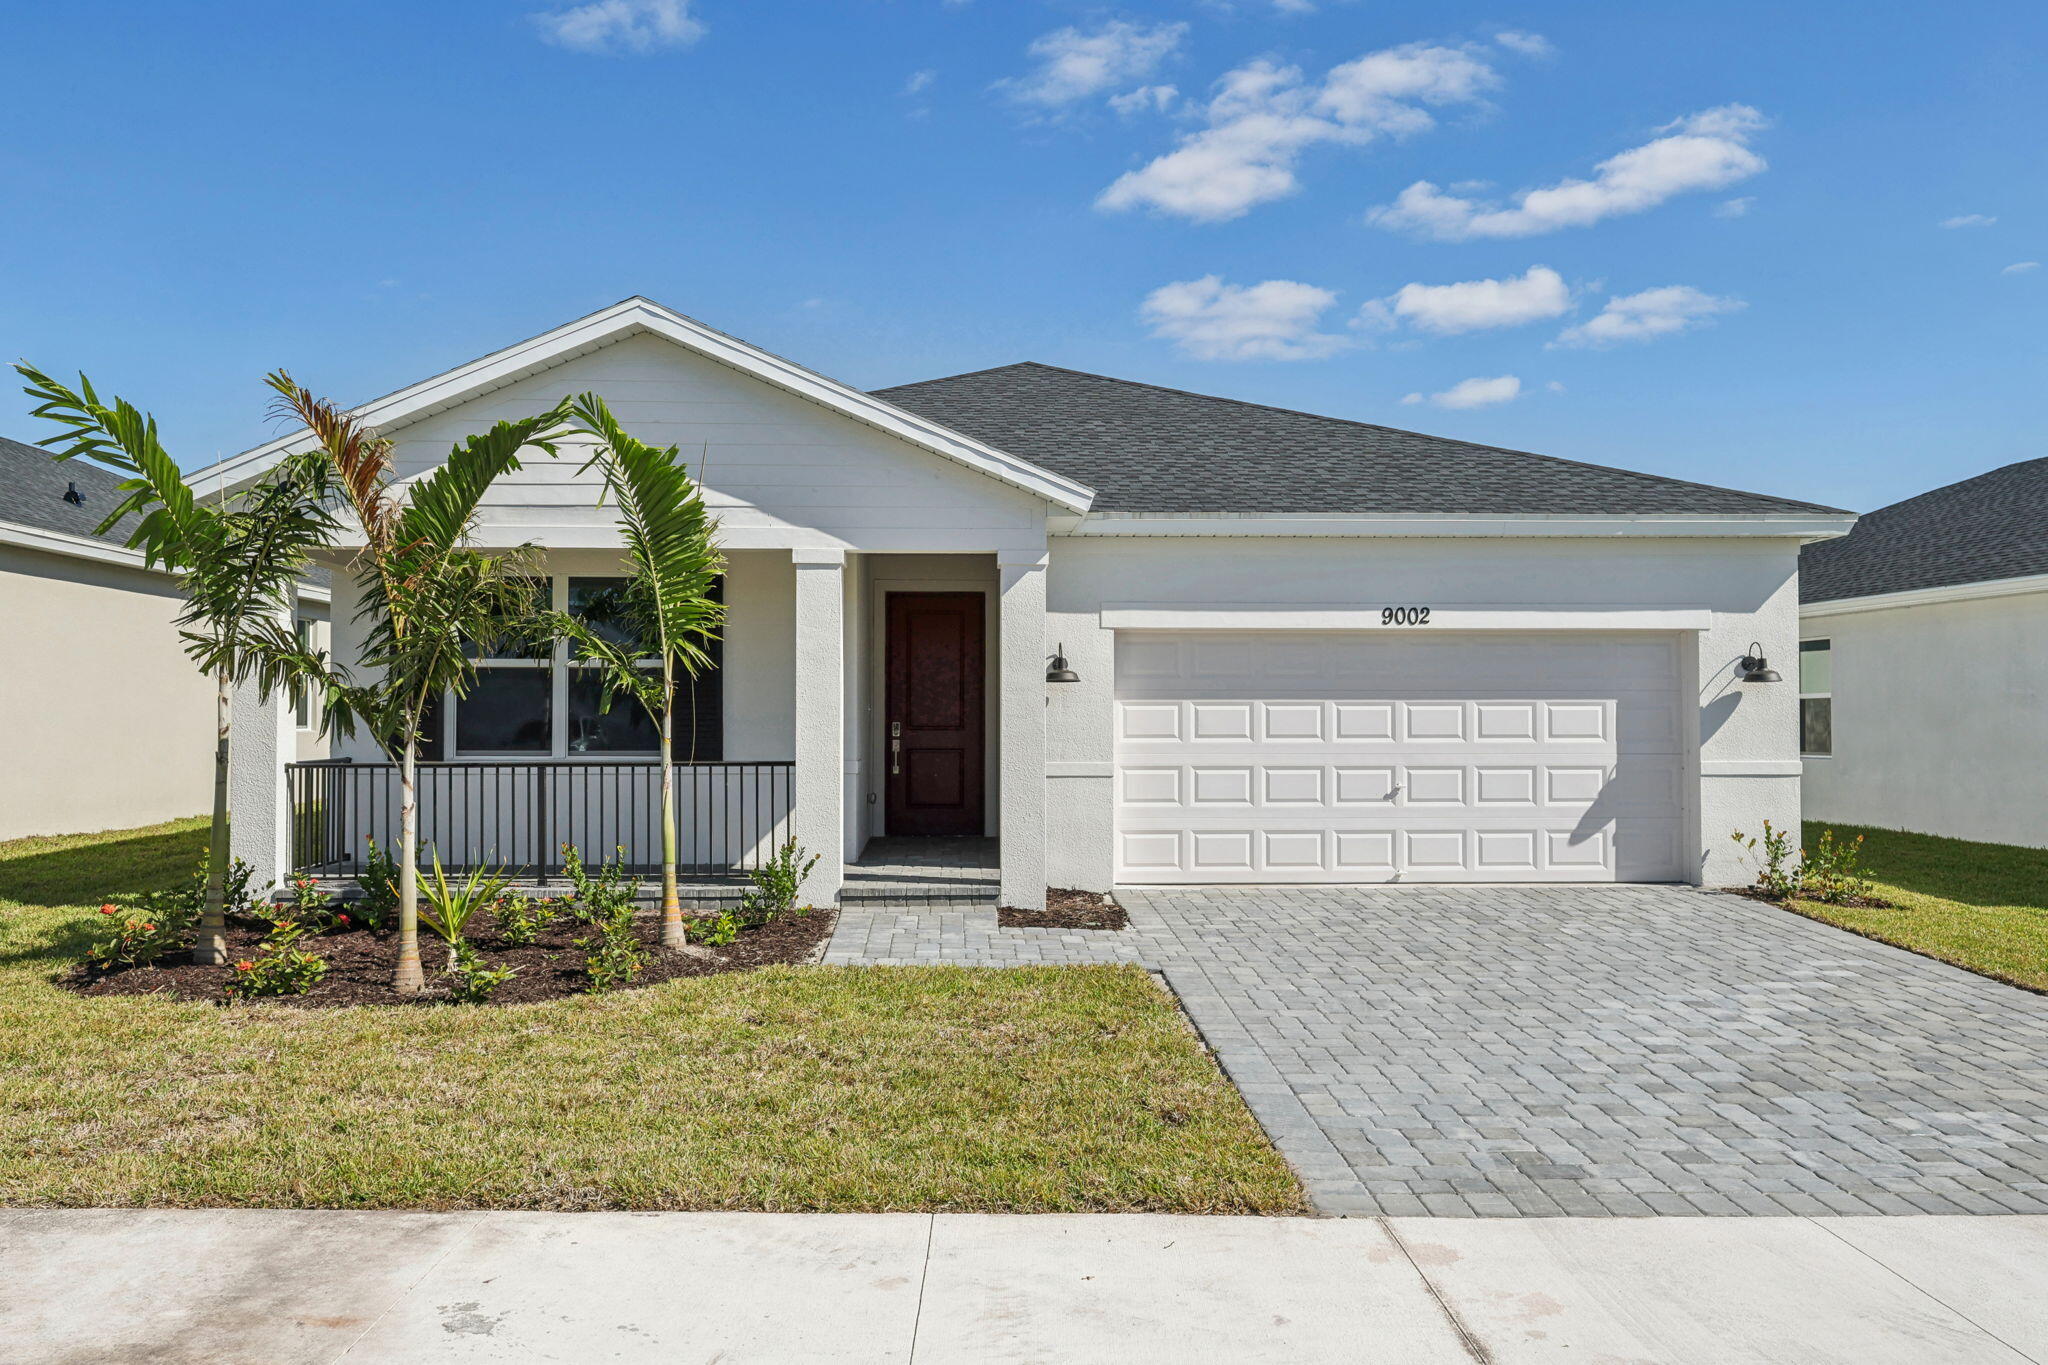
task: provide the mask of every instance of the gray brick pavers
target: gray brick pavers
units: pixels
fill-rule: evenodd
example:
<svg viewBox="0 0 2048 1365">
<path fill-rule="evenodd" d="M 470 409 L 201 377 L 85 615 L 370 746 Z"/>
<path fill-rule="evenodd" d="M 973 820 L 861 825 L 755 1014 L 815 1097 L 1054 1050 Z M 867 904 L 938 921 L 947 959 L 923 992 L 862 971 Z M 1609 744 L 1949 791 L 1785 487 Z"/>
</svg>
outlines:
<svg viewBox="0 0 2048 1365">
<path fill-rule="evenodd" d="M 1130 961 L 1160 972 L 1324 1213 L 1409 1216 L 2048 1213 L 2048 999 L 1741 898 L 1669 886 L 1123 890 L 1134 927 L 1121 933 L 997 929 L 993 910 L 863 907 L 842 912 L 827 962 L 1011 965 Z"/>
</svg>

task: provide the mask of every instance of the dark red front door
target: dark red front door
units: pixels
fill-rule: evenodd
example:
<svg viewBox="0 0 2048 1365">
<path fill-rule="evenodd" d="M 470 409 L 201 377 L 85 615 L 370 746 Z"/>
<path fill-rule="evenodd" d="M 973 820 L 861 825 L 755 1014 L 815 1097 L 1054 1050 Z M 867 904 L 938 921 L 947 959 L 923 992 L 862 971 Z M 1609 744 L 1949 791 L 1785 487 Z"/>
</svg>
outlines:
<svg viewBox="0 0 2048 1365">
<path fill-rule="evenodd" d="M 887 641 L 888 666 L 884 743 L 889 765 L 887 823 L 891 835 L 981 835 L 984 831 L 984 599 L 980 593 L 891 593 L 888 598 Z"/>
</svg>

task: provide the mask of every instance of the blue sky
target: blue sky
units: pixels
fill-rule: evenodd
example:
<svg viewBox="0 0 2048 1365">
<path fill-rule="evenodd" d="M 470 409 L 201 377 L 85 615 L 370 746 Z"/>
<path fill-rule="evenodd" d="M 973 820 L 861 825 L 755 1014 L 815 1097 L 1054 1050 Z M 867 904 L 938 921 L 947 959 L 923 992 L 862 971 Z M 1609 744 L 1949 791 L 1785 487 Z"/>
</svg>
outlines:
<svg viewBox="0 0 2048 1365">
<path fill-rule="evenodd" d="M 2048 25 L 2042 5 L 1424 3 L 1371 0 L 1166 0 L 1110 6 L 1043 0 L 603 0 L 589 5 L 440 0 L 418 3 L 10 6 L 0 21 L 12 125 L 0 149 L 0 351 L 93 379 L 157 411 L 175 453 L 192 467 L 265 438 L 263 372 L 278 365 L 343 402 L 369 398 L 637 292 L 864 388 L 1028 359 L 1863 509 L 2042 453 L 2048 245 L 2048 106 L 2034 80 Z M 0 435 L 43 436 L 13 391 L 0 400 Z"/>
</svg>

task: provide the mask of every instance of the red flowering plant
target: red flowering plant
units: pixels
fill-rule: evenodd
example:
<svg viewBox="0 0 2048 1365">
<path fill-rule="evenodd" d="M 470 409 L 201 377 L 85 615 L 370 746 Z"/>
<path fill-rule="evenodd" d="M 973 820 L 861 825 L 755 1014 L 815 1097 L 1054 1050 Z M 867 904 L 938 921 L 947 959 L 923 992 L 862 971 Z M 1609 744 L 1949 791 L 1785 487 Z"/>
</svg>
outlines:
<svg viewBox="0 0 2048 1365">
<path fill-rule="evenodd" d="M 230 1000 L 305 994 L 326 975 L 329 969 L 325 960 L 300 946 L 300 941 L 308 931 L 308 926 L 288 917 L 275 920 L 257 957 L 234 962 L 234 971 L 223 988 Z"/>
<path fill-rule="evenodd" d="M 108 902 L 98 908 L 99 918 L 92 925 L 93 937 L 84 954 L 89 967 L 104 972 L 125 968 L 149 966 L 167 954 L 189 949 L 198 907 L 175 898 L 159 896 L 134 907 Z"/>
</svg>

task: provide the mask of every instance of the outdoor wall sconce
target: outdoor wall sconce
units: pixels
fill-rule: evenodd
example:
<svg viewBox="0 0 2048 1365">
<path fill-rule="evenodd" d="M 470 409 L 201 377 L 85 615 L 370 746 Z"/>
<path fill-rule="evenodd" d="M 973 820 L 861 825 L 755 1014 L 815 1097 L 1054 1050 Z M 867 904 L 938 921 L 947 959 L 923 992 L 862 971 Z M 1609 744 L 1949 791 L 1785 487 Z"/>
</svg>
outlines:
<svg viewBox="0 0 2048 1365">
<path fill-rule="evenodd" d="M 1741 681 L 1745 683 L 1776 683 L 1782 681 L 1781 675 L 1775 670 L 1770 668 L 1758 642 L 1752 641 L 1749 646 L 1749 653 L 1740 660 L 1739 667 L 1742 671 Z"/>
<path fill-rule="evenodd" d="M 1080 680 L 1078 674 L 1070 668 L 1064 653 L 1064 646 L 1062 642 L 1055 654 L 1051 656 L 1050 663 L 1046 676 L 1047 683 L 1076 683 Z"/>
</svg>

